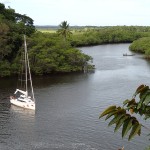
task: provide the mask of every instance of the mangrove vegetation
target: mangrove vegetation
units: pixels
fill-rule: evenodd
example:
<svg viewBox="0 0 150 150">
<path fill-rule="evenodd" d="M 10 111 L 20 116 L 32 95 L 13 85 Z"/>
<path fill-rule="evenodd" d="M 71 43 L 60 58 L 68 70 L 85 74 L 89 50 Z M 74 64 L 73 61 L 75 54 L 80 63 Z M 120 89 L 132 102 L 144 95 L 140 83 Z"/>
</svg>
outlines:
<svg viewBox="0 0 150 150">
<path fill-rule="evenodd" d="M 147 58 L 150 58 L 150 37 L 144 37 L 139 39 L 138 39 L 134 41 L 133 42 L 130 46 L 129 49 L 132 51 L 140 53 L 145 54 L 146 59 Z"/>
</svg>

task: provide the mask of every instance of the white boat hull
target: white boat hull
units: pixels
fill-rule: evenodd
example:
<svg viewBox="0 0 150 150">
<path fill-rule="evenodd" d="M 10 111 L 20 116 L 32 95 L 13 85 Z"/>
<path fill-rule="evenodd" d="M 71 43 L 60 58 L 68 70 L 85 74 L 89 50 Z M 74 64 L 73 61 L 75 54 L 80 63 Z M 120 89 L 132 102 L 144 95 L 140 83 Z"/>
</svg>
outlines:
<svg viewBox="0 0 150 150">
<path fill-rule="evenodd" d="M 23 108 L 35 110 L 35 104 L 32 100 L 32 102 L 23 101 L 20 101 L 17 99 L 10 97 L 10 103 L 16 106 L 22 107 Z"/>
</svg>

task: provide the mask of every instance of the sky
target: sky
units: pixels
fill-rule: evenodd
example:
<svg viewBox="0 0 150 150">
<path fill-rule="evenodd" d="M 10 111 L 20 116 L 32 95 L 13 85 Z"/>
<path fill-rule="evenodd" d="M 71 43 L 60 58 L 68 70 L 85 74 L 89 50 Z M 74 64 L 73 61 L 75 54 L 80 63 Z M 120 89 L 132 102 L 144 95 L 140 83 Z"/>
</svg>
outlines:
<svg viewBox="0 0 150 150">
<path fill-rule="evenodd" d="M 34 25 L 59 25 L 62 21 L 66 21 L 68 22 L 70 26 L 78 25 L 79 26 L 106 26 L 129 25 L 146 26 L 150 26 L 150 0 L 0 0 L 0 3 L 4 3 L 6 8 L 9 6 L 14 9 L 16 10 L 14 11 L 23 15 L 25 14 L 34 20 Z"/>
</svg>

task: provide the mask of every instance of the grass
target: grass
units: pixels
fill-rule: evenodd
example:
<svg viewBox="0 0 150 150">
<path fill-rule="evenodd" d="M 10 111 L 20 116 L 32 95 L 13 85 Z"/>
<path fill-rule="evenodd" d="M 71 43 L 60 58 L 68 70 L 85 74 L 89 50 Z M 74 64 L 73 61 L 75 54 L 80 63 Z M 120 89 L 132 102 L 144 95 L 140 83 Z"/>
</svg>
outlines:
<svg viewBox="0 0 150 150">
<path fill-rule="evenodd" d="M 56 33 L 57 30 L 51 29 L 45 29 L 37 28 L 38 31 L 45 33 Z"/>
</svg>

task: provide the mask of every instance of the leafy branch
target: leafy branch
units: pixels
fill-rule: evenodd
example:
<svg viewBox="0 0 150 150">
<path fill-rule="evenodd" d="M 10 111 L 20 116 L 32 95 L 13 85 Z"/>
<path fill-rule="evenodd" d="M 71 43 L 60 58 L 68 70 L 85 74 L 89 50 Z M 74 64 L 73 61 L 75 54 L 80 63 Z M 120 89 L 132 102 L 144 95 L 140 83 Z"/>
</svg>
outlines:
<svg viewBox="0 0 150 150">
<path fill-rule="evenodd" d="M 139 114 L 140 116 L 144 116 L 145 121 L 146 120 L 150 118 L 150 90 L 149 86 L 144 85 L 140 85 L 136 90 L 131 100 L 128 99 L 123 102 L 123 106 L 121 108 L 120 106 L 118 107 L 114 105 L 115 106 L 110 106 L 107 108 L 100 114 L 99 119 L 105 116 L 106 116 L 105 120 L 109 119 L 109 118 L 113 117 L 111 121 L 109 122 L 108 126 L 110 126 L 114 124 L 116 125 L 114 131 L 115 132 L 120 128 L 122 127 L 122 138 L 124 138 L 130 130 L 130 133 L 128 139 L 129 140 L 131 140 L 134 136 L 139 135 L 140 137 L 141 131 L 141 127 L 148 129 L 148 128 L 143 125 L 138 121 L 136 117 L 132 116 L 135 114 Z M 138 96 L 139 96 L 139 100 L 134 99 Z"/>
</svg>

